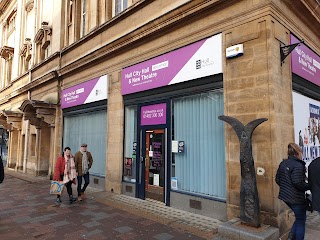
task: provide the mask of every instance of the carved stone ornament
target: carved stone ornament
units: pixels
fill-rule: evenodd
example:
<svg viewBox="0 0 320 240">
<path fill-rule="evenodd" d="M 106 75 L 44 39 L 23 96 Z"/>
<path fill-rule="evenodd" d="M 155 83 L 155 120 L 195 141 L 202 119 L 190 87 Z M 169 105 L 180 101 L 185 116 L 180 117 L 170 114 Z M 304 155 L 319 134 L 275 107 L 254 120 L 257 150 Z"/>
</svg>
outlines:
<svg viewBox="0 0 320 240">
<path fill-rule="evenodd" d="M 3 128 L 7 130 L 11 130 L 12 128 L 11 123 L 10 125 L 7 121 L 7 117 L 2 113 L 4 112 L 0 112 L 0 126 L 1 124 Z"/>
<path fill-rule="evenodd" d="M 42 22 L 41 29 L 40 27 L 35 36 L 34 41 L 37 44 L 41 44 L 41 48 L 44 49 L 46 49 L 50 43 L 51 39 L 52 31 L 52 29 L 49 25 L 48 27 L 48 22 Z"/>
<path fill-rule="evenodd" d="M 14 48 L 8 46 L 4 46 L 0 48 L 0 56 L 6 60 L 9 60 L 12 56 L 13 58 L 14 52 Z"/>
<path fill-rule="evenodd" d="M 260 206 L 255 174 L 254 161 L 252 154 L 252 134 L 256 127 L 262 123 L 268 120 L 267 118 L 262 118 L 254 120 L 249 122 L 245 127 L 241 122 L 235 118 L 223 115 L 218 117 L 219 119 L 228 123 L 232 126 L 236 133 L 240 141 L 240 154 L 241 176 L 240 206 L 240 221 L 250 226 L 256 227 L 260 227 Z"/>
<path fill-rule="evenodd" d="M 25 60 L 28 61 L 31 59 L 32 47 L 31 39 L 26 37 L 25 42 L 20 49 L 19 55 L 26 58 Z"/>
<path fill-rule="evenodd" d="M 32 11 L 32 10 L 34 6 L 34 0 L 29 0 L 31 1 L 27 1 L 25 8 L 26 11 L 28 12 Z"/>
<path fill-rule="evenodd" d="M 25 120 L 29 120 L 31 125 L 33 125 L 37 128 L 40 128 L 44 126 L 48 126 L 54 127 L 55 123 L 55 120 L 56 104 L 53 104 L 41 101 L 33 100 L 25 100 L 22 104 L 19 109 L 23 112 Z"/>
<path fill-rule="evenodd" d="M 21 130 L 22 124 L 22 113 L 14 111 L 4 110 L 3 111 L 2 110 L 3 114 L 7 119 L 7 123 L 12 125 L 13 128 L 15 128 L 19 130 Z"/>
</svg>

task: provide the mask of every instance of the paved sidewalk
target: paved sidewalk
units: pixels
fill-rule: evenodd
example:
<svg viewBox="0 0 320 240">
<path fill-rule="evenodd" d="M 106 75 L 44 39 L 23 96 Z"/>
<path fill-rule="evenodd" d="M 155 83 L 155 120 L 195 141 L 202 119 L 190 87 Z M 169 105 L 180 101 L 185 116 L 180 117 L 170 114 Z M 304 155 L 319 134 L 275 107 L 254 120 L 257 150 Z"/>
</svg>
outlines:
<svg viewBox="0 0 320 240">
<path fill-rule="evenodd" d="M 221 222 L 218 220 L 168 207 L 161 203 L 151 200 L 142 200 L 123 195 L 120 195 L 88 187 L 86 192 L 87 198 L 85 201 L 76 203 L 71 205 L 66 201 L 59 205 L 54 204 L 55 196 L 48 195 L 48 191 L 50 181 L 44 177 L 35 177 L 7 170 L 6 171 L 6 178 L 3 184 L 0 185 L 0 239 L 21 239 L 19 238 L 7 238 L 12 235 L 2 235 L 9 233 L 11 228 L 10 224 L 18 224 L 18 228 L 29 226 L 33 223 L 38 223 L 31 238 L 27 238 L 29 232 L 23 233 L 24 240 L 33 239 L 54 239 L 57 237 L 63 239 L 157 239 L 161 240 L 178 239 L 199 239 L 230 240 L 217 234 L 218 227 Z M 308 213 L 306 228 L 306 240 L 313 240 L 320 239 L 320 218 L 317 212 Z M 40 210 L 43 220 L 37 215 L 33 216 L 33 212 L 38 214 Z M 9 217 L 3 223 L 3 216 Z M 285 235 L 279 239 L 287 239 Z M 72 190 L 76 193 L 75 185 Z M 65 192 L 63 198 L 67 198 Z M 152 237 L 149 233 L 155 233 Z M 69 234 L 75 234 L 70 238 Z M 14 199 L 11 203 L 9 199 Z M 28 191 L 29 187 L 33 190 Z M 10 191 L 14 188 L 14 192 Z M 60 230 L 64 230 L 61 234 Z"/>
<path fill-rule="evenodd" d="M 214 233 L 209 230 L 205 231 L 199 228 L 180 223 L 178 219 L 167 219 L 163 215 L 151 214 L 147 211 L 139 210 L 137 206 L 133 208 L 123 202 L 118 195 L 100 191 L 92 188 L 88 188 L 87 197 L 84 201 L 71 204 L 67 201 L 67 195 L 64 191 L 62 198 L 63 202 L 60 204 L 55 204 L 55 195 L 49 195 L 49 188 L 50 180 L 43 178 L 34 178 L 27 175 L 25 180 L 21 175 L 12 172 L 7 172 L 5 180 L 0 186 L 0 239 L 9 240 L 24 239 L 22 240 L 37 239 L 87 239 L 154 239 L 158 240 L 181 239 L 212 239 Z M 156 208 L 156 203 L 150 201 L 149 209 Z M 158 208 L 167 208 L 166 206 L 160 206 Z M 127 200 L 135 200 L 129 197 Z M 148 206 L 148 202 L 144 205 Z"/>
</svg>

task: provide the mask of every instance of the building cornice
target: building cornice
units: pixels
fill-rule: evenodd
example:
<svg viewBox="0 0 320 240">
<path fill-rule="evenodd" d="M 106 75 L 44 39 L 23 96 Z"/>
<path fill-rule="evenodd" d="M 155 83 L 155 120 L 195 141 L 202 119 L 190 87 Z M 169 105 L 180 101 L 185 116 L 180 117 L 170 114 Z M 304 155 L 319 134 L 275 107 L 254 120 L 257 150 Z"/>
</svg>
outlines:
<svg viewBox="0 0 320 240">
<path fill-rule="evenodd" d="M 90 62 L 114 55 L 126 49 L 134 47 L 145 39 L 151 40 L 150 39 L 162 34 L 164 32 L 169 30 L 187 18 L 189 22 L 192 19 L 198 18 L 197 14 L 208 10 L 209 9 L 215 9 L 217 10 L 228 6 L 237 2 L 236 0 L 226 1 L 191 1 L 180 8 L 182 9 L 165 14 L 154 20 L 125 35 L 118 39 L 109 43 L 101 48 L 94 51 L 88 55 L 69 64 L 58 69 L 59 76 L 70 74 L 80 68 L 86 67 Z M 62 56 L 71 49 L 81 45 L 81 41 L 80 41 L 66 49 L 63 49 L 61 53 Z M 86 42 L 101 32 L 101 29 L 98 29 L 85 39 L 81 40 Z M 151 1 L 144 1 L 149 3 Z"/>
<path fill-rule="evenodd" d="M 283 0 L 284 2 L 288 7 L 293 12 L 305 23 L 308 28 L 312 29 L 313 32 L 318 35 L 319 40 L 320 38 L 320 33 L 319 29 L 320 23 L 320 7 L 319 3 L 315 0 Z"/>
<path fill-rule="evenodd" d="M 29 91 L 30 90 L 40 86 L 41 85 L 48 82 L 53 80 L 57 78 L 57 73 L 56 71 L 52 71 L 36 79 L 29 83 L 24 85 L 19 88 L 14 90 L 7 96 L 7 100 L 13 99 L 14 98 L 20 95 Z"/>
</svg>

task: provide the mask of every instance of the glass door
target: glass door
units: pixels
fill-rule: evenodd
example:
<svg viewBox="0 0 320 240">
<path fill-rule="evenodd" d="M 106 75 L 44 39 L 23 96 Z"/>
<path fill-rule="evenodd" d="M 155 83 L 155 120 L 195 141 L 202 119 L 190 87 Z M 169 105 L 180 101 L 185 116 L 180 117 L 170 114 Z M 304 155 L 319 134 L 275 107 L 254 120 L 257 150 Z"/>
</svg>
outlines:
<svg viewBox="0 0 320 240">
<path fill-rule="evenodd" d="M 145 149 L 144 154 L 145 158 L 144 162 L 145 174 L 145 187 L 144 185 L 145 193 L 145 197 L 148 198 L 163 202 L 165 201 L 165 196 L 164 192 L 165 184 L 166 147 L 166 142 L 165 129 L 152 129 L 150 130 L 144 130 L 145 138 Z"/>
</svg>

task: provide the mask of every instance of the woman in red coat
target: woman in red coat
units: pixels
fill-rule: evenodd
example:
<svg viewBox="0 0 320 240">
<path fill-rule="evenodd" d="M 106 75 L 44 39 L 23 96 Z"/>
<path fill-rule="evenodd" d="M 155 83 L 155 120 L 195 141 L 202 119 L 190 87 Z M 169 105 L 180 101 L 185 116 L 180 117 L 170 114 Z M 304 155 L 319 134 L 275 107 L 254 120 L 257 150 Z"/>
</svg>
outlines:
<svg viewBox="0 0 320 240">
<path fill-rule="evenodd" d="M 54 179 L 52 180 L 59 181 L 63 181 L 67 189 L 67 190 L 69 197 L 69 202 L 70 204 L 76 201 L 77 199 L 73 197 L 72 190 L 72 183 L 76 184 L 76 172 L 74 160 L 72 155 L 71 154 L 71 150 L 69 147 L 65 147 L 64 152 L 61 156 L 58 157 L 55 166 L 54 175 Z M 61 199 L 59 194 L 57 197 L 56 201 L 57 203 L 61 203 Z"/>
</svg>

